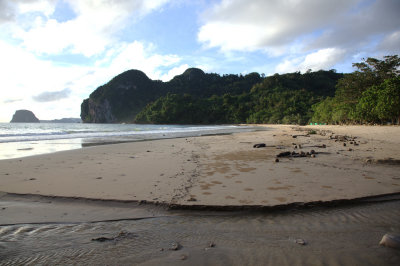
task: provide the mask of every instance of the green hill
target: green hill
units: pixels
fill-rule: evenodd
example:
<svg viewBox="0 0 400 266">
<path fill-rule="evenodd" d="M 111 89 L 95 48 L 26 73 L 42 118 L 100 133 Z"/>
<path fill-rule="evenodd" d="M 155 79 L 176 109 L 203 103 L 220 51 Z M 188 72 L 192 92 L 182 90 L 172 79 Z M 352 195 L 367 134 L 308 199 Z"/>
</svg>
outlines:
<svg viewBox="0 0 400 266">
<path fill-rule="evenodd" d="M 203 98 L 226 93 L 238 94 L 240 93 L 249 92 L 253 85 L 259 83 L 262 79 L 258 73 L 252 73 L 244 76 L 240 75 L 227 75 L 221 76 L 217 74 L 205 73 L 202 70 L 194 68 L 189 68 L 183 74 L 176 76 L 169 82 L 165 82 L 149 79 L 143 72 L 136 70 L 129 70 L 115 77 L 106 84 L 97 88 L 88 98 L 84 100 L 81 106 L 81 115 L 82 121 L 89 123 L 105 123 L 134 122 L 137 114 L 148 104 L 169 93 L 180 95 L 189 94 L 196 98 Z"/>
</svg>

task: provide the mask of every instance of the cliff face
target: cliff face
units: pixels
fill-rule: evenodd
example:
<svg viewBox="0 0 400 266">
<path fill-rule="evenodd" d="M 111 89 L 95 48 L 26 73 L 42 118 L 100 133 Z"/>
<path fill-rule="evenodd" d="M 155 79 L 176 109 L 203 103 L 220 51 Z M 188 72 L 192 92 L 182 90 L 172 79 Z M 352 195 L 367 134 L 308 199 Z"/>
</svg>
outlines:
<svg viewBox="0 0 400 266">
<path fill-rule="evenodd" d="M 149 102 L 155 99 L 160 93 L 160 86 L 155 86 L 163 83 L 162 82 L 150 80 L 143 72 L 136 70 L 129 70 L 113 78 L 111 81 L 92 92 L 88 99 L 84 100 L 81 106 L 81 118 L 83 122 L 90 123 L 106 123 L 127 122 L 131 122 L 137 113 Z"/>
<path fill-rule="evenodd" d="M 90 119 L 91 123 L 113 123 L 117 121 L 112 113 L 111 108 L 109 101 L 105 99 L 101 102 L 97 102 L 92 99 L 89 99 L 87 105 L 88 103 L 88 112 Z"/>
<path fill-rule="evenodd" d="M 33 112 L 28 110 L 17 110 L 13 116 L 11 121 L 9 122 L 12 123 L 39 123 L 39 119 L 35 116 Z"/>
<path fill-rule="evenodd" d="M 209 97 L 213 95 L 222 95 L 226 93 L 238 94 L 249 91 L 253 85 L 261 81 L 260 75 L 256 73 L 252 73 L 245 76 L 231 75 L 227 75 L 221 76 L 217 74 L 213 74 L 205 73 L 201 70 L 196 68 L 189 68 L 183 74 L 176 76 L 169 82 L 164 82 L 157 80 L 151 80 L 142 72 L 138 70 L 130 70 L 120 74 L 107 83 L 99 87 L 90 94 L 89 98 L 84 100 L 81 106 L 81 118 L 83 122 L 90 123 L 108 123 L 133 122 L 138 113 L 149 104 L 161 97 L 171 93 L 182 95 L 186 94 L 190 94 L 196 97 Z"/>
</svg>

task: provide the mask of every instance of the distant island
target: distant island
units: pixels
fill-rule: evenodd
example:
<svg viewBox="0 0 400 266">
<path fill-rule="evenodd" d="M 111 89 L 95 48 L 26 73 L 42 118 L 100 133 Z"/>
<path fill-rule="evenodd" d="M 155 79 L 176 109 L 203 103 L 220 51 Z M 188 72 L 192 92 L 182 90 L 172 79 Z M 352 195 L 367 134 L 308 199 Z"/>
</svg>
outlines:
<svg viewBox="0 0 400 266">
<path fill-rule="evenodd" d="M 38 123 L 40 122 L 38 118 L 36 117 L 32 111 L 26 110 L 17 110 L 13 116 L 11 121 L 9 122 L 12 123 Z"/>
<path fill-rule="evenodd" d="M 79 118 L 60 118 L 62 119 L 46 120 L 40 120 L 41 123 L 80 123 L 83 121 Z"/>
<path fill-rule="evenodd" d="M 50 120 L 39 120 L 32 111 L 28 110 L 17 110 L 13 116 L 11 121 L 9 122 L 12 123 L 80 123 L 83 121 L 79 118 L 65 118 Z"/>
<path fill-rule="evenodd" d="M 400 122 L 400 59 L 398 55 L 384 56 L 383 60 L 372 58 L 363 59 L 363 62 L 352 64 L 357 70 L 349 74 L 338 73 L 334 70 L 308 71 L 302 74 L 298 72 L 274 75 L 266 77 L 255 72 L 245 75 L 220 75 L 213 73 L 204 73 L 201 69 L 191 68 L 167 82 L 149 79 L 146 74 L 138 70 L 130 70 L 120 74 L 107 83 L 97 88 L 81 105 L 81 120 L 86 123 L 139 123 L 162 124 L 228 124 L 247 123 L 292 124 L 323 123 L 330 124 L 383 124 Z"/>
</svg>

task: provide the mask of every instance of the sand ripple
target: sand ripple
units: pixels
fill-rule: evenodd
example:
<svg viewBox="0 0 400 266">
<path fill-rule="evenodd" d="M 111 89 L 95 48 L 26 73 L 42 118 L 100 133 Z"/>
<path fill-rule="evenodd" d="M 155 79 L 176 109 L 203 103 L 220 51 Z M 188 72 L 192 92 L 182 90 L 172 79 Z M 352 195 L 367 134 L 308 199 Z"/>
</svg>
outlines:
<svg viewBox="0 0 400 266">
<path fill-rule="evenodd" d="M 394 201 L 338 208 L 323 208 L 316 210 L 285 211 L 271 214 L 253 213 L 211 213 L 175 212 L 172 216 L 149 219 L 106 222 L 67 224 L 32 224 L 0 226 L 0 265 L 73 264 L 86 264 L 90 265 L 103 264 L 139 264 L 152 265 L 167 264 L 208 265 L 386 265 L 396 265 L 400 260 L 400 255 L 397 250 L 379 246 L 379 241 L 385 233 L 400 233 L 400 201 Z M 182 244 L 182 249 L 178 251 L 167 250 L 173 241 Z M 112 240 L 101 242 L 91 240 L 102 236 Z M 295 239 L 304 239 L 308 245 L 297 245 Z M 215 247 L 209 247 L 210 241 L 215 243 Z"/>
</svg>

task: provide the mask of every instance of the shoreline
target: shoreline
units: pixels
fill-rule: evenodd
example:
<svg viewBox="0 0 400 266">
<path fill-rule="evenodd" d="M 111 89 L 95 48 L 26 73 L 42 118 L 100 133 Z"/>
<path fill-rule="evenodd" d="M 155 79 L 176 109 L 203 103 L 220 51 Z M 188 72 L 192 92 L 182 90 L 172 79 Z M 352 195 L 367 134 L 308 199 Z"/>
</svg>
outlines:
<svg viewBox="0 0 400 266">
<path fill-rule="evenodd" d="M 80 149 L 88 147 L 139 142 L 146 141 L 152 141 L 196 137 L 209 136 L 228 135 L 240 132 L 266 130 L 261 126 L 248 125 L 246 131 L 241 131 L 223 132 L 228 129 L 216 129 L 216 132 L 202 132 L 207 130 L 195 132 L 182 132 L 178 133 L 174 132 L 171 133 L 165 132 L 165 134 L 159 133 L 154 133 L 147 136 L 147 138 L 140 137 L 133 135 L 129 136 L 119 135 L 108 137 L 89 137 L 65 138 L 30 140 L 4 142 L 0 142 L 0 145 L 3 149 L 0 155 L 0 161 L 3 160 L 15 159 L 41 155 L 52 154 L 60 152 Z M 223 127 L 230 126 L 239 128 L 244 126 L 239 125 L 210 125 L 216 127 Z"/>
<path fill-rule="evenodd" d="M 12 195 L 24 195 L 28 198 L 33 196 L 53 198 L 77 199 L 120 202 L 158 206 L 173 210 L 184 209 L 213 211 L 240 210 L 269 210 L 291 208 L 309 208 L 313 206 L 331 206 L 351 203 L 388 195 L 396 195 L 400 193 L 400 180 L 398 176 L 400 152 L 396 145 L 400 143 L 400 127 L 374 128 L 363 126 L 342 127 L 338 126 L 313 126 L 265 125 L 267 130 L 219 135 L 144 141 L 94 146 L 80 149 L 0 161 L 0 191 Z M 288 151 L 298 154 L 315 150 L 315 159 L 309 155 L 299 158 L 291 156 L 279 158 L 279 162 L 275 162 L 277 154 Z M 337 140 L 331 136 L 353 136 L 348 140 Z M 256 143 L 264 143 L 266 147 L 260 148 L 252 148 Z M 312 130 L 316 130 L 315 134 L 308 134 Z"/>
</svg>

